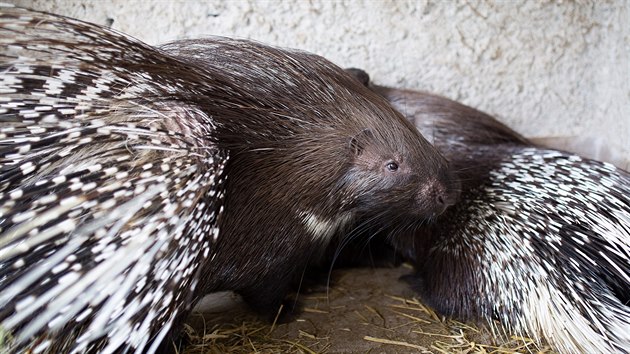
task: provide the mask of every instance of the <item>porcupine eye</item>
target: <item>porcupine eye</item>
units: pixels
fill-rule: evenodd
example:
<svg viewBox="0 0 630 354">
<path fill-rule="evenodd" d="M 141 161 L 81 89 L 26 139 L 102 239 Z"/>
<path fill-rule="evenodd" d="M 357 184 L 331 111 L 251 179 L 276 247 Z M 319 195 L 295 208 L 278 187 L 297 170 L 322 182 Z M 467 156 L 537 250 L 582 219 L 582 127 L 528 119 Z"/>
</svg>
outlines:
<svg viewBox="0 0 630 354">
<path fill-rule="evenodd" d="M 399 167 L 397 163 L 393 161 L 388 161 L 386 164 L 386 169 L 390 172 L 395 172 L 397 171 Z"/>
</svg>

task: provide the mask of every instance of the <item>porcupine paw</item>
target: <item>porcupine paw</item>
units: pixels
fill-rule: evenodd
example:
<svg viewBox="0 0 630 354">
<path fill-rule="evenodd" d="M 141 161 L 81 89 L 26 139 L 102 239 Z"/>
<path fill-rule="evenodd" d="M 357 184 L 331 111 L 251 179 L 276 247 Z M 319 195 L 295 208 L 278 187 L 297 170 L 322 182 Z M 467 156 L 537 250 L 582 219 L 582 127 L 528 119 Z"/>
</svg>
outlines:
<svg viewBox="0 0 630 354">
<path fill-rule="evenodd" d="M 287 295 L 289 292 L 289 286 L 274 286 L 268 283 L 265 289 L 255 289 L 248 291 L 241 291 L 239 292 L 249 307 L 257 313 L 264 319 L 270 322 L 283 323 L 289 322 L 294 318 L 296 314 L 300 313 L 301 307 L 294 297 Z"/>
<path fill-rule="evenodd" d="M 314 266 L 309 266 L 307 270 L 292 282 L 292 290 L 300 295 L 308 295 L 327 291 L 329 287 L 335 284 L 336 280 L 334 276 L 335 273 L 331 271 L 329 266 L 313 265 Z"/>
</svg>

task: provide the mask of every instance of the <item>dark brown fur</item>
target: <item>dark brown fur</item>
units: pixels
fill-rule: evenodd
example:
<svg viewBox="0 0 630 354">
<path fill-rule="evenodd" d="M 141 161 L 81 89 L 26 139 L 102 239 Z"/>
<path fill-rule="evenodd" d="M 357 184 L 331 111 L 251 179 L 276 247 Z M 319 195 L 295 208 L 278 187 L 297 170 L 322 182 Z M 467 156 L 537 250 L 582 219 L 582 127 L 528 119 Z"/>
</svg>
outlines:
<svg viewBox="0 0 630 354">
<path fill-rule="evenodd" d="M 412 216 L 421 220 L 441 213 L 454 197 L 455 192 L 449 190 L 451 176 L 446 161 L 417 133 L 416 129 L 381 98 L 325 59 L 303 52 L 280 50 L 251 42 L 221 39 L 178 42 L 164 46 L 165 50 L 210 72 L 225 73 L 241 87 L 247 87 L 251 96 L 238 103 L 238 97 L 233 97 L 233 107 L 216 112 L 218 145 L 230 151 L 225 211 L 220 224 L 221 233 L 204 276 L 201 293 L 228 289 L 238 291 L 256 309 L 273 314 L 286 293 L 291 279 L 304 268 L 309 259 L 316 259 L 336 232 L 352 227 L 355 218 L 402 222 L 403 216 Z M 305 220 L 309 218 L 332 226 L 320 235 L 314 235 Z"/>
</svg>

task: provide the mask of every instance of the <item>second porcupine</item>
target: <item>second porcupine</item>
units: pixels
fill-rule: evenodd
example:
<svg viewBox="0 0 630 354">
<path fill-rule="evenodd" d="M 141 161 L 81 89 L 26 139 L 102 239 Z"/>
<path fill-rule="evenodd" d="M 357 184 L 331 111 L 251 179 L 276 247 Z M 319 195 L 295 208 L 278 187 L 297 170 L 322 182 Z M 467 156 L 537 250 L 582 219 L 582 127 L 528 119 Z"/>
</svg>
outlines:
<svg viewBox="0 0 630 354">
<path fill-rule="evenodd" d="M 0 103 L 0 299 L 0 325 L 10 351 L 87 352 L 152 352 L 207 291 L 236 290 L 261 311 L 273 311 L 283 298 L 289 279 L 341 229 L 351 226 L 355 216 L 384 221 L 405 215 L 420 218 L 441 213 L 454 193 L 446 188 L 449 175 L 446 161 L 388 104 L 321 57 L 301 52 L 277 49 L 252 42 L 216 38 L 207 40 L 179 42 L 157 49 L 116 32 L 77 20 L 5 6 L 0 7 L 0 90 L 3 94 Z"/>
<path fill-rule="evenodd" d="M 425 93 L 377 86 L 372 86 L 409 119 L 449 160 L 462 183 L 461 199 L 433 222 L 409 237 L 397 236 L 394 243 L 416 266 L 415 286 L 424 300 L 442 314 L 468 320 L 484 320 L 492 326 L 497 320 L 510 332 L 540 340 L 544 338 L 558 351 L 564 353 L 593 353 L 630 352 L 630 174 L 610 164 L 582 158 L 570 153 L 538 147 L 488 115 L 448 99 Z M 370 82 L 366 73 L 356 70 L 352 73 L 364 83 Z"/>
</svg>

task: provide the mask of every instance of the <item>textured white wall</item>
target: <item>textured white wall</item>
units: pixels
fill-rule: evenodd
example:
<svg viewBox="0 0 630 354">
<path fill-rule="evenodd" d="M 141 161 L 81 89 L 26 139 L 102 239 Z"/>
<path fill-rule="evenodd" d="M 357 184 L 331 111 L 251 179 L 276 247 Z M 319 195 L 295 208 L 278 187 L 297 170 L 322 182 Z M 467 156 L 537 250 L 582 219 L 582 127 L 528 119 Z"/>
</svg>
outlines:
<svg viewBox="0 0 630 354">
<path fill-rule="evenodd" d="M 614 154 L 598 155 L 603 159 L 611 160 L 628 170 L 630 165 L 630 2 L 621 0 L 588 2 L 514 1 L 493 2 L 479 1 L 458 2 L 442 1 L 307 1 L 301 0 L 273 1 L 134 1 L 12 0 L 17 4 L 53 12 L 101 24 L 112 23 L 112 27 L 152 44 L 157 44 L 176 39 L 216 35 L 250 38 L 275 45 L 299 48 L 323 55 L 343 67 L 355 66 L 366 69 L 377 83 L 436 92 L 489 112 L 528 137 L 564 137 L 570 148 L 591 153 L 600 142 Z"/>
</svg>

